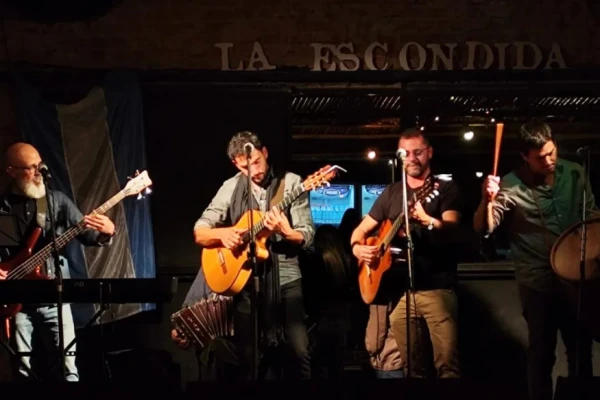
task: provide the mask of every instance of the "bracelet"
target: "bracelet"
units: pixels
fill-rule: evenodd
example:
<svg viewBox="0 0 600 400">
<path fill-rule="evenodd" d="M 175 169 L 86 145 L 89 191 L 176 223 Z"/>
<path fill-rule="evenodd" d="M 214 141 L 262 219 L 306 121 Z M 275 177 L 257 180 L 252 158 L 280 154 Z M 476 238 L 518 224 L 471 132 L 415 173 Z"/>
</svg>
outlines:
<svg viewBox="0 0 600 400">
<path fill-rule="evenodd" d="M 428 230 L 433 230 L 434 226 L 434 218 L 431 218 L 428 225 Z"/>
</svg>

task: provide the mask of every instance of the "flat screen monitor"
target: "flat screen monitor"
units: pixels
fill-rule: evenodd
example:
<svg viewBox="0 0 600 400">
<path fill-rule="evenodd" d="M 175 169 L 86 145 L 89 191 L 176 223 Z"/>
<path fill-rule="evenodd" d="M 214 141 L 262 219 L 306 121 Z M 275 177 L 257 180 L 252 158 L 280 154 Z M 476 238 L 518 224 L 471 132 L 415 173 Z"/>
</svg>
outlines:
<svg viewBox="0 0 600 400">
<path fill-rule="evenodd" d="M 355 198 L 354 185 L 348 184 L 338 184 L 327 187 L 321 187 L 310 192 L 310 203 L 313 220 L 315 226 L 326 224 L 339 225 L 346 210 L 355 207 Z"/>
<path fill-rule="evenodd" d="M 368 214 L 372 207 L 375 201 L 387 186 L 386 184 L 371 184 L 369 185 L 361 185 L 361 214 L 363 217 Z"/>
</svg>

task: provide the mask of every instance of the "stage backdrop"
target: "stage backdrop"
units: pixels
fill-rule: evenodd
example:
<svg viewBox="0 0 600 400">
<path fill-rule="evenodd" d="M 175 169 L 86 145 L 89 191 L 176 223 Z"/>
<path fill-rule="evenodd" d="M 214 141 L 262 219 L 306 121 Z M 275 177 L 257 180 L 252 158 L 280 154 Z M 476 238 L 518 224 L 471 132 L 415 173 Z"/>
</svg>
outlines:
<svg viewBox="0 0 600 400">
<path fill-rule="evenodd" d="M 22 139 L 36 146 L 45 162 L 49 165 L 53 176 L 53 187 L 67 194 L 85 215 L 125 188 L 128 178 L 138 170 L 143 171 L 146 166 L 145 144 L 142 103 L 139 85 L 135 74 L 127 72 L 109 72 L 101 85 L 93 88 L 86 97 L 73 104 L 56 104 L 45 100 L 35 88 L 19 76 L 15 76 L 15 89 L 16 105 Z M 106 213 L 115 223 L 117 232 L 110 247 L 103 248 L 82 246 L 76 239 L 66 246 L 65 254 L 69 261 L 71 278 L 155 278 L 155 256 L 149 198 L 138 199 L 134 196 L 128 196 Z M 116 305 L 103 315 L 103 322 L 120 319 L 154 307 L 153 303 Z M 96 309 L 96 305 L 72 304 L 76 326 L 80 327 L 89 321 Z"/>
</svg>

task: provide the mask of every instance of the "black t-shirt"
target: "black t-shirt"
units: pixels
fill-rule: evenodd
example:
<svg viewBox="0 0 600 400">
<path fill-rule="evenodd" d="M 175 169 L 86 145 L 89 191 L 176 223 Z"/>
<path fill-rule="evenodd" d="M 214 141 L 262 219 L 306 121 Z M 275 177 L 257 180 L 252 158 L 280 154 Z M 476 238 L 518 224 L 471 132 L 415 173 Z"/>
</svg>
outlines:
<svg viewBox="0 0 600 400">
<path fill-rule="evenodd" d="M 416 221 L 410 221 L 411 233 L 414 247 L 413 258 L 415 288 L 421 290 L 444 288 L 450 287 L 455 283 L 457 267 L 456 255 L 448 233 L 436 229 L 430 230 Z M 458 187 L 454 181 L 434 178 L 434 182 L 438 183 L 437 194 L 428 202 L 422 201 L 423 208 L 430 217 L 441 220 L 443 212 L 451 210 L 461 212 L 462 202 Z M 372 218 L 379 222 L 389 219 L 393 222 L 401 213 L 403 200 L 403 182 L 397 182 L 387 186 L 374 203 L 369 213 Z M 397 236 L 392 242 L 392 247 L 399 247 L 405 250 L 400 254 L 405 254 L 406 240 Z M 418 192 L 419 188 L 407 188 L 408 199 L 413 199 L 413 194 Z M 394 266 L 395 271 L 402 270 L 407 274 L 407 269 Z M 399 267 L 406 267 L 406 263 L 400 262 Z"/>
</svg>

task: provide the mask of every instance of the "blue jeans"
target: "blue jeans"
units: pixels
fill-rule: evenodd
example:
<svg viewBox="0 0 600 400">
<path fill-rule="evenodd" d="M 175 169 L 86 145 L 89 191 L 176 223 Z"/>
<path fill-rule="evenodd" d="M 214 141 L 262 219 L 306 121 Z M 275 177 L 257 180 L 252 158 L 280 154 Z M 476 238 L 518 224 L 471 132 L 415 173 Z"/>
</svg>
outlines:
<svg viewBox="0 0 600 400">
<path fill-rule="evenodd" d="M 45 346 L 51 346 L 50 353 L 54 355 L 59 343 L 58 318 L 58 307 L 55 305 L 34 306 L 36 305 L 24 305 L 22 311 L 15 315 L 15 339 L 18 352 L 22 353 L 31 352 L 33 348 L 32 344 L 32 340 L 34 332 L 41 333 L 41 338 Z M 65 349 L 75 338 L 75 330 L 70 304 L 63 304 L 63 317 L 64 343 Z M 65 358 L 66 380 L 70 382 L 79 382 L 78 370 L 75 364 L 75 356 L 67 355 Z M 31 370 L 31 357 L 28 355 L 23 355 L 20 360 Z M 23 378 L 29 378 L 29 372 L 20 363 L 19 372 Z M 72 345 L 68 352 L 75 352 L 77 345 Z M 59 374 L 61 370 L 59 365 L 56 365 L 56 370 Z M 53 362 L 50 367 L 55 367 Z M 58 357 L 52 358 L 58 361 Z"/>
<path fill-rule="evenodd" d="M 404 378 L 404 374 L 403 370 L 392 370 L 388 371 L 382 370 L 375 370 L 377 380 L 378 379 L 395 379 Z"/>
</svg>

